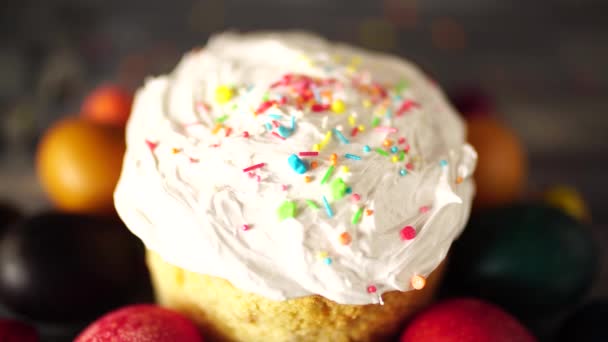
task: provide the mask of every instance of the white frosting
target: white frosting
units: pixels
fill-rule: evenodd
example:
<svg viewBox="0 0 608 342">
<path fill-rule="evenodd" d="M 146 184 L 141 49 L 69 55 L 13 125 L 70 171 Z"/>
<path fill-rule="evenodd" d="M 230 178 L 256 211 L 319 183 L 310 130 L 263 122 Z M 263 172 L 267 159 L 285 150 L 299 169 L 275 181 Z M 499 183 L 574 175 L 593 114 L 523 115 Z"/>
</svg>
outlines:
<svg viewBox="0 0 608 342">
<path fill-rule="evenodd" d="M 153 78 L 138 92 L 127 130 L 127 149 L 122 174 L 115 195 L 116 209 L 129 228 L 166 261 L 192 271 L 228 279 L 237 288 L 278 300 L 317 294 L 342 304 L 381 303 L 380 293 L 412 290 L 410 279 L 415 275 L 428 276 L 445 257 L 453 240 L 459 235 L 468 217 L 474 188 L 471 178 L 477 154 L 465 141 L 464 125 L 438 88 L 416 68 L 402 59 L 337 44 L 303 33 L 269 33 L 247 34 L 226 33 L 213 37 L 204 49 L 187 53 L 172 75 Z M 334 133 L 316 157 L 301 157 L 305 162 L 316 160 L 319 166 L 299 175 L 288 164 L 289 155 L 311 150 L 333 129 L 339 129 L 350 143 L 345 145 Z M 309 103 L 299 107 L 296 100 L 305 89 L 313 91 L 313 102 L 324 104 L 340 99 L 346 109 L 341 115 L 328 110 L 313 113 Z M 332 199 L 330 185 L 340 177 L 360 199 L 356 203 L 348 193 L 341 199 Z M 274 120 L 289 130 L 293 116 L 296 126 L 284 141 L 267 130 L 265 124 Z M 279 221 L 277 209 L 287 199 L 297 204 L 296 216 Z M 393 153 L 381 143 L 388 136 L 400 150 L 410 148 L 400 161 L 392 162 Z M 234 95 L 226 104 L 216 102 L 216 93 L 219 86 L 234 88 Z M 262 102 L 283 97 L 287 102 L 255 115 Z M 338 155 L 337 165 L 326 184 L 320 183 L 329 166 L 331 152 Z M 401 239 L 400 230 L 409 224 L 418 232 L 412 240 Z M 302 78 L 275 85 L 287 74 L 308 76 L 315 80 L 307 84 Z M 380 132 L 371 126 L 376 116 L 380 127 L 397 128 L 395 133 Z M 386 99 L 372 89 L 372 83 L 382 85 L 388 91 Z M 359 223 L 352 223 L 354 213 L 361 207 L 374 213 L 363 212 Z M 322 196 L 328 198 L 334 217 L 329 217 L 323 205 Z M 348 231 L 353 241 L 343 246 L 339 236 Z M 351 137 L 353 120 L 365 129 Z M 260 163 L 266 165 L 247 173 L 242 169 Z M 417 103 L 399 114 L 405 101 Z M 414 168 L 401 175 L 399 171 L 409 163 Z M 361 156 L 361 160 L 346 159 L 345 153 Z M 310 208 L 305 200 L 312 200 L 320 209 Z M 380 155 L 375 148 L 382 148 L 389 156 Z M 374 294 L 367 290 L 371 285 L 377 289 Z M 372 152 L 363 152 L 365 144 Z M 399 144 L 400 137 L 408 142 Z"/>
</svg>

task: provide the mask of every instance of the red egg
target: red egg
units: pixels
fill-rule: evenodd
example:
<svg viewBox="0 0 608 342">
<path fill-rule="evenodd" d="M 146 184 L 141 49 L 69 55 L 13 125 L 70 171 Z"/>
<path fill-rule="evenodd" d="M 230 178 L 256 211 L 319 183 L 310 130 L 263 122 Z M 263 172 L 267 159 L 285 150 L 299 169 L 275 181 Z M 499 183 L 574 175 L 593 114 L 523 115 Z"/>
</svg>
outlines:
<svg viewBox="0 0 608 342">
<path fill-rule="evenodd" d="M 0 341 L 5 342 L 35 342 L 39 341 L 38 334 L 34 328 L 24 323 L 13 320 L 7 319 L 0 319 Z"/>
<path fill-rule="evenodd" d="M 99 123 L 121 126 L 125 125 L 130 114 L 133 98 L 131 93 L 116 85 L 107 84 L 98 87 L 94 90 L 84 99 L 81 111 L 83 117 Z"/>
<path fill-rule="evenodd" d="M 133 342 L 144 341 L 167 342 L 202 342 L 203 340 L 196 326 L 190 321 L 179 313 L 153 305 L 145 304 L 139 304 L 125 307 L 106 314 L 90 325 L 76 338 L 74 342 Z"/>
<path fill-rule="evenodd" d="M 408 326 L 400 338 L 400 342 L 459 342 L 463 341 L 472 342 L 532 342 L 536 340 L 519 321 L 495 305 L 475 299 L 468 299 L 464 298 L 447 300 L 434 305 L 417 315 Z"/>
</svg>

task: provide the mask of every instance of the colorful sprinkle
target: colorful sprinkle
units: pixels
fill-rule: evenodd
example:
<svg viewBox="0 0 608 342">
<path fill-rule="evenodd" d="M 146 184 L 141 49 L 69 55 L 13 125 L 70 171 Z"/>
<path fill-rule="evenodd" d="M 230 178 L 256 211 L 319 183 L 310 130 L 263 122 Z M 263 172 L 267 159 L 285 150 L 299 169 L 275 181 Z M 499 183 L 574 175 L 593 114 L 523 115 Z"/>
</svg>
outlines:
<svg viewBox="0 0 608 342">
<path fill-rule="evenodd" d="M 342 100 L 336 99 L 338 100 L 334 100 L 331 104 L 331 110 L 336 113 L 339 114 L 344 112 L 346 108 L 345 104 Z"/>
<path fill-rule="evenodd" d="M 399 116 L 400 116 L 411 110 L 412 108 L 419 107 L 419 105 L 415 102 L 411 100 L 405 100 L 398 110 L 397 111 L 396 115 Z"/>
<path fill-rule="evenodd" d="M 290 136 L 293 132 L 293 130 L 288 128 L 284 126 L 279 126 L 277 130 L 279 135 L 284 138 L 286 138 Z"/>
<path fill-rule="evenodd" d="M 314 156 L 318 156 L 319 154 L 319 152 L 315 151 L 311 151 L 313 152 L 299 152 L 298 155 L 302 157 Z"/>
<path fill-rule="evenodd" d="M 420 275 L 414 275 L 411 279 L 411 284 L 414 289 L 419 290 L 423 289 L 425 287 L 426 283 L 426 278 Z"/>
<path fill-rule="evenodd" d="M 262 167 L 265 166 L 265 163 L 258 163 L 260 164 L 256 164 L 243 169 L 243 172 L 248 172 Z"/>
<path fill-rule="evenodd" d="M 248 131 L 244 131 L 242 135 L 243 135 L 244 138 L 249 138 L 250 135 Z"/>
<path fill-rule="evenodd" d="M 221 124 L 216 124 L 216 125 L 212 131 L 212 134 L 216 134 L 221 130 L 222 126 Z"/>
<path fill-rule="evenodd" d="M 351 127 L 356 125 L 356 118 L 352 115 L 348 117 L 348 122 Z"/>
<path fill-rule="evenodd" d="M 272 135 L 282 140 L 285 140 L 285 137 L 282 136 L 276 132 L 272 131 L 274 132 L 271 132 Z"/>
<path fill-rule="evenodd" d="M 361 198 L 361 196 L 359 194 L 355 193 L 356 194 L 352 194 L 351 199 L 354 202 L 358 202 Z"/>
<path fill-rule="evenodd" d="M 392 154 L 393 153 L 397 153 L 399 150 L 397 146 L 392 146 L 390 150 Z"/>
<path fill-rule="evenodd" d="M 357 127 L 360 132 L 363 132 L 365 130 L 365 126 L 364 125 L 360 125 Z"/>
<path fill-rule="evenodd" d="M 389 154 L 387 152 L 380 148 L 376 148 L 375 151 L 379 154 L 383 156 L 389 156 Z"/>
<path fill-rule="evenodd" d="M 370 108 L 372 104 L 372 103 L 369 99 L 365 99 L 365 101 L 364 99 L 362 103 L 364 107 L 365 108 Z"/>
<path fill-rule="evenodd" d="M 361 157 L 360 156 L 348 153 L 346 153 L 345 156 L 345 158 L 353 160 L 361 160 Z"/>
<path fill-rule="evenodd" d="M 305 173 L 308 169 L 308 168 L 305 162 L 298 157 L 297 155 L 293 154 L 288 157 L 288 163 L 290 166 L 296 173 L 301 174 Z"/>
<path fill-rule="evenodd" d="M 399 161 L 403 161 L 405 157 L 405 152 L 402 150 L 400 150 L 398 154 L 398 157 Z"/>
<path fill-rule="evenodd" d="M 271 124 L 267 122 L 266 124 L 265 122 L 265 127 L 267 131 L 271 131 L 272 130 L 272 126 Z"/>
<path fill-rule="evenodd" d="M 183 151 L 182 150 L 181 148 L 172 148 L 172 152 L 173 154 L 177 154 Z"/>
<path fill-rule="evenodd" d="M 414 169 L 414 165 L 410 162 L 409 161 L 406 165 L 406 169 L 410 171 Z"/>
<path fill-rule="evenodd" d="M 279 221 L 282 221 L 288 218 L 292 218 L 295 217 L 296 213 L 296 203 L 292 201 L 286 200 L 279 207 L 277 211 L 277 213 Z"/>
<path fill-rule="evenodd" d="M 323 259 L 324 263 L 327 265 L 331 265 L 332 263 L 332 259 L 329 257 L 327 257 Z"/>
<path fill-rule="evenodd" d="M 339 235 L 339 240 L 340 244 L 345 245 L 347 245 L 351 243 L 352 239 L 351 235 L 347 232 L 344 232 Z"/>
<path fill-rule="evenodd" d="M 313 201 L 308 199 L 304 201 L 307 203 L 308 207 L 312 209 L 317 210 L 319 209 L 319 206 Z"/>
<path fill-rule="evenodd" d="M 312 161 L 310 164 L 310 168 L 312 169 L 316 169 L 318 167 L 318 163 L 315 159 L 315 161 Z"/>
<path fill-rule="evenodd" d="M 399 139 L 398 137 L 398 144 L 401 144 L 405 143 L 406 139 L 404 137 L 400 137 Z"/>
<path fill-rule="evenodd" d="M 375 127 L 375 130 L 379 132 L 390 133 L 395 133 L 399 130 L 397 128 L 393 127 L 379 126 L 381 127 Z"/>
<path fill-rule="evenodd" d="M 324 205 L 327 215 L 331 218 L 334 214 L 325 196 L 322 196 L 323 205 Z"/>
<path fill-rule="evenodd" d="M 146 145 L 147 145 L 151 152 L 155 152 L 154 151 L 157 147 L 159 144 L 159 142 L 152 142 L 148 140 L 145 140 Z"/>
<path fill-rule="evenodd" d="M 342 199 L 345 196 L 346 192 L 347 186 L 342 179 L 343 178 L 338 178 L 331 182 L 331 191 L 332 199 L 335 201 Z"/>
<path fill-rule="evenodd" d="M 231 87 L 223 85 L 218 87 L 217 87 L 215 91 L 215 99 L 218 103 L 223 104 L 224 104 L 230 101 L 234 95 L 234 91 Z"/>
<path fill-rule="evenodd" d="M 304 177 L 304 181 L 307 183 L 310 183 L 311 182 L 313 178 L 312 177 L 307 175 L 307 176 Z"/>
<path fill-rule="evenodd" d="M 247 224 L 243 224 L 245 225 L 242 225 L 241 229 L 244 231 L 246 231 L 250 229 L 250 226 Z"/>
<path fill-rule="evenodd" d="M 377 289 L 376 286 L 372 285 L 369 285 L 367 288 L 367 292 L 371 294 L 372 293 L 376 293 Z"/>
<path fill-rule="evenodd" d="M 374 211 L 375 210 L 368 209 L 365 211 L 366 215 L 366 216 L 370 216 L 373 215 Z"/>
<path fill-rule="evenodd" d="M 344 144 L 350 144 L 350 142 L 339 130 L 335 129 L 334 128 L 334 133 L 340 141 Z"/>
<path fill-rule="evenodd" d="M 363 148 L 363 152 L 368 153 L 372 150 L 371 149 L 368 145 L 365 145 Z"/>
<path fill-rule="evenodd" d="M 419 212 L 423 214 L 428 212 L 430 208 L 427 206 L 422 206 L 421 208 L 420 206 Z"/>
<path fill-rule="evenodd" d="M 463 181 L 463 177 L 459 176 L 458 176 L 455 181 L 456 184 L 461 184 Z"/>
<path fill-rule="evenodd" d="M 385 139 L 382 144 L 385 147 L 389 147 L 393 145 L 393 141 L 389 139 Z"/>
<path fill-rule="evenodd" d="M 230 116 L 226 114 L 220 117 L 215 119 L 215 122 L 218 123 L 224 123 L 229 117 Z"/>
<path fill-rule="evenodd" d="M 358 209 L 353 216 L 351 222 L 353 224 L 357 224 L 360 222 L 362 214 L 364 210 L 364 208 L 362 207 Z"/>
<path fill-rule="evenodd" d="M 351 136 L 354 137 L 358 134 L 359 131 L 358 127 L 354 127 L 351 131 Z"/>
<path fill-rule="evenodd" d="M 449 164 L 448 163 L 447 160 L 441 160 L 440 162 L 440 166 L 445 167 Z"/>
<path fill-rule="evenodd" d="M 334 165 L 330 165 L 328 168 L 321 181 L 321 184 L 325 184 L 330 177 L 333 172 L 335 167 Z"/>
<path fill-rule="evenodd" d="M 406 226 L 400 230 L 400 236 L 402 240 L 406 241 L 414 239 L 416 235 L 416 230 L 411 226 Z"/>
<path fill-rule="evenodd" d="M 380 123 L 380 118 L 378 117 L 376 117 L 372 120 L 372 124 L 371 124 L 373 128 L 377 127 Z"/>
<path fill-rule="evenodd" d="M 349 166 L 343 165 L 340 170 L 342 173 L 346 173 L 345 174 L 350 172 L 350 169 L 347 167 Z"/>
</svg>

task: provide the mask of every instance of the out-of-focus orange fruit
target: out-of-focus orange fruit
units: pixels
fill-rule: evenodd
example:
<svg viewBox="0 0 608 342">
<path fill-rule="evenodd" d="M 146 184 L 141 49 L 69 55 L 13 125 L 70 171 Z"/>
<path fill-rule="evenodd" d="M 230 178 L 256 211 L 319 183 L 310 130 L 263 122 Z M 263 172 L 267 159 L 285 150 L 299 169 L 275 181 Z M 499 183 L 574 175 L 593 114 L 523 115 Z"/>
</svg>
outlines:
<svg viewBox="0 0 608 342">
<path fill-rule="evenodd" d="M 477 188 L 474 204 L 476 208 L 491 207 L 510 203 L 518 199 L 525 187 L 527 175 L 527 162 L 525 150 L 516 135 L 507 127 L 496 119 L 489 116 L 472 118 L 467 121 L 468 140 L 475 148 L 478 154 L 478 162 L 474 177 Z"/>
<path fill-rule="evenodd" d="M 113 211 L 113 192 L 120 174 L 125 147 L 124 138 L 124 129 L 113 126 L 95 123 L 81 118 L 68 118 L 57 123 L 49 129 L 43 137 L 38 147 L 37 156 L 37 174 L 42 186 L 50 198 L 59 209 L 72 212 L 105 214 Z"/>
<path fill-rule="evenodd" d="M 82 116 L 95 122 L 121 126 L 125 125 L 129 117 L 133 100 L 132 94 L 118 86 L 106 84 L 98 87 L 89 94 L 84 100 L 81 110 Z"/>
</svg>

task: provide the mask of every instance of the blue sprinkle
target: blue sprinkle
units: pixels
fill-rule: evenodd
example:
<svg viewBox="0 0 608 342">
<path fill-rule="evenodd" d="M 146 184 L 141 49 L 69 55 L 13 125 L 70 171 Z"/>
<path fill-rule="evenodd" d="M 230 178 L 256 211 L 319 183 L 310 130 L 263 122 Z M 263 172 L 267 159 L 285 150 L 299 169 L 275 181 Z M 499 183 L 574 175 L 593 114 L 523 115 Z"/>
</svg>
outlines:
<svg viewBox="0 0 608 342">
<path fill-rule="evenodd" d="M 394 147 L 391 147 L 390 151 L 393 153 L 397 153 L 398 151 L 398 147 L 396 146 L 392 146 Z"/>
<path fill-rule="evenodd" d="M 363 148 L 363 151 L 367 153 L 371 151 L 371 148 L 367 145 L 366 144 Z"/>
<path fill-rule="evenodd" d="M 322 196 L 322 200 L 326 211 L 328 216 L 331 218 L 334 215 L 332 210 L 325 196 Z"/>
<path fill-rule="evenodd" d="M 447 160 L 442 160 L 441 159 L 440 164 L 442 167 L 446 167 L 448 164 Z"/>
<path fill-rule="evenodd" d="M 327 265 L 331 265 L 332 263 L 332 259 L 330 257 L 326 257 L 325 259 L 324 257 L 324 263 Z"/>
<path fill-rule="evenodd" d="M 339 130 L 335 129 L 334 128 L 334 133 L 340 141 L 344 144 L 350 144 L 350 142 Z"/>
<path fill-rule="evenodd" d="M 385 114 L 386 117 L 388 118 L 392 118 L 392 110 L 387 108 Z"/>
<path fill-rule="evenodd" d="M 265 128 L 266 126 L 267 131 L 272 131 L 272 127 L 270 123 L 265 123 Z"/>
<path fill-rule="evenodd" d="M 292 116 L 291 119 L 291 129 L 292 131 L 295 130 L 296 125 L 296 121 L 295 116 Z"/>
<path fill-rule="evenodd" d="M 352 189 L 351 187 L 347 187 L 345 191 L 346 194 L 350 194 L 352 193 Z"/>
<path fill-rule="evenodd" d="M 296 154 L 289 155 L 288 162 L 291 167 L 296 173 L 301 174 L 305 173 L 308 169 L 308 168 L 305 162 L 300 159 Z"/>
<path fill-rule="evenodd" d="M 361 157 L 360 156 L 348 153 L 346 153 L 345 156 L 345 158 L 355 160 L 361 160 Z"/>
<path fill-rule="evenodd" d="M 283 116 L 279 114 L 269 114 L 268 116 L 271 118 L 279 120 L 283 118 Z"/>
<path fill-rule="evenodd" d="M 293 131 L 288 128 L 284 126 L 279 126 L 277 130 L 279 135 L 280 135 L 285 138 L 290 136 L 293 132 Z"/>
<path fill-rule="evenodd" d="M 403 169 L 400 169 L 399 174 L 402 176 L 408 175 L 406 174 L 408 173 L 407 170 Z"/>
</svg>

